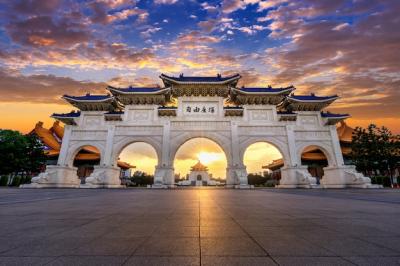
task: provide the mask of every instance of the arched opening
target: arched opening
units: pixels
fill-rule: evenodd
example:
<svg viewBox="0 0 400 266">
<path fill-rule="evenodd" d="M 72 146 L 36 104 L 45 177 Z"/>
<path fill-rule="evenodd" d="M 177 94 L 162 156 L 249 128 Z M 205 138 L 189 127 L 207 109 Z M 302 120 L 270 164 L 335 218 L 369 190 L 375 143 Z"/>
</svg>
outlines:
<svg viewBox="0 0 400 266">
<path fill-rule="evenodd" d="M 93 146 L 87 145 L 88 146 L 83 146 L 79 149 L 74 158 L 73 162 L 73 166 L 78 168 L 77 169 L 77 175 L 80 180 L 81 180 L 81 184 L 84 184 L 85 182 L 86 177 L 90 176 L 91 174 L 94 170 L 94 166 L 100 164 L 101 154 L 100 150 L 97 148 Z"/>
<path fill-rule="evenodd" d="M 272 144 L 265 142 L 256 142 L 247 147 L 244 153 L 243 158 L 243 163 L 246 167 L 248 175 L 248 181 L 250 185 L 261 186 L 275 186 L 279 181 L 281 177 L 280 169 L 284 166 L 284 161 L 283 156 L 279 149 Z"/>
<path fill-rule="evenodd" d="M 144 186 L 153 184 L 155 169 L 158 163 L 157 153 L 153 146 L 147 143 L 143 142 L 134 142 L 124 147 L 120 153 L 118 157 L 117 164 L 121 169 L 120 176 L 122 185 L 133 186 Z"/>
<path fill-rule="evenodd" d="M 209 139 L 200 137 L 198 138 L 193 138 L 187 141 L 180 146 L 175 154 L 174 161 L 175 181 L 178 185 L 185 186 L 212 186 L 225 184 L 226 180 L 227 159 L 224 150 L 215 142 Z"/>
<path fill-rule="evenodd" d="M 301 163 L 302 165 L 307 166 L 308 171 L 311 175 L 317 179 L 317 184 L 320 184 L 320 180 L 323 178 L 324 172 L 323 168 L 328 166 L 328 159 L 324 151 L 319 147 L 315 145 L 311 145 L 304 148 L 301 154 Z"/>
</svg>

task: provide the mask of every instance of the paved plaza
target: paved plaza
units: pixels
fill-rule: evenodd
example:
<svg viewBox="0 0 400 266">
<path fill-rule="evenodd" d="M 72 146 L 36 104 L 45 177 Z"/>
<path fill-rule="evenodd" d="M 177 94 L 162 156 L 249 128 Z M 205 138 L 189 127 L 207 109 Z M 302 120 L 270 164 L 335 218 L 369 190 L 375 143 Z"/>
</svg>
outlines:
<svg viewBox="0 0 400 266">
<path fill-rule="evenodd" d="M 289 190 L 267 189 L 245 190 L 213 189 L 182 189 L 168 190 L 134 189 L 104 190 L 64 189 L 0 189 L 0 265 L 220 265 L 400 265 L 400 190 Z"/>
</svg>

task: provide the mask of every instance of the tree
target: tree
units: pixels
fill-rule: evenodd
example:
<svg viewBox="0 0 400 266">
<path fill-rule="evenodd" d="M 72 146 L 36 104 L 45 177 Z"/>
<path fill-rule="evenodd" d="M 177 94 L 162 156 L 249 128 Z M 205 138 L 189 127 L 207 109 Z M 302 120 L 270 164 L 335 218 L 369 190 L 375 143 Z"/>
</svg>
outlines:
<svg viewBox="0 0 400 266">
<path fill-rule="evenodd" d="M 26 135 L 26 139 L 28 144 L 27 149 L 27 156 L 28 158 L 27 163 L 25 166 L 25 170 L 28 174 L 29 175 L 40 172 L 45 164 L 46 160 L 46 156 L 44 153 L 42 144 L 38 137 L 34 135 Z"/>
<path fill-rule="evenodd" d="M 154 178 L 154 176 L 146 174 L 146 173 L 138 171 L 136 171 L 131 178 L 132 183 L 133 183 L 137 186 L 142 186 L 149 185 L 153 184 Z"/>
<path fill-rule="evenodd" d="M 0 130 L 0 174 L 7 175 L 16 175 L 21 172 L 24 172 L 30 174 L 39 171 L 41 167 L 45 162 L 45 156 L 40 141 L 34 136 L 24 135 L 17 131 L 7 130 Z"/>
<path fill-rule="evenodd" d="M 400 135 L 394 135 L 385 127 L 378 128 L 375 124 L 371 124 L 365 129 L 358 126 L 353 133 L 351 146 L 352 150 L 352 159 L 358 170 L 365 174 L 368 172 L 374 172 L 376 176 L 378 170 L 382 172 L 387 172 L 391 178 L 394 168 L 399 164 L 400 152 Z"/>
<path fill-rule="evenodd" d="M 26 139 L 22 134 L 17 131 L 7 130 L 0 130 L 0 173 L 7 175 L 21 171 L 21 167 L 26 163 L 26 155 L 27 143 Z"/>
</svg>

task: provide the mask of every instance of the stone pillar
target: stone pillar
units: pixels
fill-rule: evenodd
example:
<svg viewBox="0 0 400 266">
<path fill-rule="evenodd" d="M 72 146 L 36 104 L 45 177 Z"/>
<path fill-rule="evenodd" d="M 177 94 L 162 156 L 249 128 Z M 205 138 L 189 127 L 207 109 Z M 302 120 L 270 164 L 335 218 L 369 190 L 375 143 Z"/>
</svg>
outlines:
<svg viewBox="0 0 400 266">
<path fill-rule="evenodd" d="M 113 146 L 115 131 L 115 126 L 110 126 L 108 129 L 106 142 L 104 154 L 102 156 L 104 157 L 100 159 L 102 160 L 103 165 L 108 166 L 116 166 L 115 163 L 115 158 L 112 158 L 113 150 Z"/>
<path fill-rule="evenodd" d="M 249 188 L 246 168 L 243 164 L 240 154 L 240 148 L 238 132 L 238 127 L 235 122 L 231 122 L 231 144 L 230 142 L 231 148 L 231 154 L 226 155 L 231 158 L 227 160 L 232 164 L 228 164 L 226 182 L 227 187 L 245 188 Z"/>
<path fill-rule="evenodd" d="M 69 125 L 65 125 L 64 130 L 64 134 L 62 140 L 60 151 L 60 153 L 58 159 L 57 165 L 62 166 L 68 166 L 68 157 L 67 159 L 69 145 L 71 136 L 72 134 L 72 127 Z"/>
<path fill-rule="evenodd" d="M 90 176 L 85 179 L 85 183 L 80 186 L 82 188 L 122 188 L 120 176 L 121 170 L 116 164 L 116 159 L 112 158 L 113 152 L 113 144 L 115 132 L 115 127 L 111 125 L 108 129 L 107 136 L 104 153 L 101 156 L 101 160 L 100 165 L 94 166 L 94 170 Z"/>
<path fill-rule="evenodd" d="M 339 140 L 337 133 L 336 127 L 335 125 L 331 125 L 330 128 L 330 133 L 333 151 L 334 153 L 334 158 L 331 158 L 335 160 L 336 166 L 338 166 L 339 167 L 344 165 L 344 162 L 342 153 Z M 330 165 L 333 166 L 335 165 Z"/>
<path fill-rule="evenodd" d="M 170 149 L 170 123 L 169 121 L 164 124 L 163 128 L 162 149 L 161 153 L 161 157 L 156 168 L 154 176 L 154 184 L 151 186 L 154 188 L 171 188 L 175 187 L 174 171 L 173 164 L 173 158 L 171 162 Z"/>
<path fill-rule="evenodd" d="M 287 125 L 286 128 L 288 148 L 289 153 L 288 156 L 290 158 L 283 158 L 285 165 L 281 169 L 281 178 L 280 183 L 278 187 L 283 188 L 295 188 L 299 186 L 299 181 L 297 175 L 297 171 L 300 167 L 301 163 L 300 163 L 297 155 L 295 139 L 295 134 L 292 125 Z M 286 156 L 283 153 L 282 156 Z"/>
</svg>

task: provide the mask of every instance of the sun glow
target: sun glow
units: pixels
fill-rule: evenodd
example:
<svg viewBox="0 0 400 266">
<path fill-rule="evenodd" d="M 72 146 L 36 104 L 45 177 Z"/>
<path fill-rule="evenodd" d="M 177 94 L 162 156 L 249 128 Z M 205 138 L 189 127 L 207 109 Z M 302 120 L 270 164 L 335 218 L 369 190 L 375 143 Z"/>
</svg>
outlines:
<svg viewBox="0 0 400 266">
<path fill-rule="evenodd" d="M 225 158 L 221 158 L 221 154 L 212 152 L 206 152 L 202 151 L 197 155 L 198 161 L 199 159 L 201 163 L 205 164 L 209 164 L 215 161 L 221 160 Z"/>
</svg>

